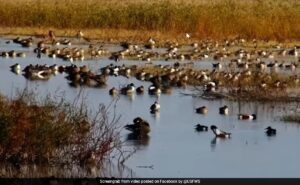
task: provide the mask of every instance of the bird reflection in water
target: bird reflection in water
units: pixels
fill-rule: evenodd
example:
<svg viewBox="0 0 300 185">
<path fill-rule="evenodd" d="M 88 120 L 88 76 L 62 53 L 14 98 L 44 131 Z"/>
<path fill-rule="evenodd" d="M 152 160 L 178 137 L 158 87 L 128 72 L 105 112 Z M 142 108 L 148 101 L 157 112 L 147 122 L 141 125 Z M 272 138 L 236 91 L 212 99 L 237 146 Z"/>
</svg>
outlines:
<svg viewBox="0 0 300 185">
<path fill-rule="evenodd" d="M 225 138 L 218 137 L 214 137 L 211 141 L 211 147 L 212 151 L 215 151 L 217 145 L 218 145 L 226 140 Z"/>
<path fill-rule="evenodd" d="M 150 139 L 149 135 L 138 134 L 134 133 L 129 133 L 127 136 L 127 141 L 133 142 L 132 143 L 133 145 L 138 146 L 148 146 Z"/>
</svg>

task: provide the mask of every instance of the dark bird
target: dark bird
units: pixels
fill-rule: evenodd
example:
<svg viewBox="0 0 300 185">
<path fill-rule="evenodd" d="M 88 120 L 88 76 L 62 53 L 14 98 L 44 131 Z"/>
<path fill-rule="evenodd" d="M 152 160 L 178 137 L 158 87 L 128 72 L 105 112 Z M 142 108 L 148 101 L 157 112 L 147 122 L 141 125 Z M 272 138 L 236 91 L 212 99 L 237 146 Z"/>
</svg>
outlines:
<svg viewBox="0 0 300 185">
<path fill-rule="evenodd" d="M 143 85 L 136 88 L 136 92 L 137 94 L 141 94 L 144 93 L 144 86 Z"/>
<path fill-rule="evenodd" d="M 150 105 L 150 110 L 153 112 L 161 110 L 160 109 L 160 105 L 156 100 L 153 105 L 152 103 L 151 107 Z"/>
<path fill-rule="evenodd" d="M 268 135 L 266 136 L 275 136 L 276 134 L 276 129 L 273 128 L 269 126 L 268 127 L 264 129 L 267 130 L 264 132 Z"/>
<path fill-rule="evenodd" d="M 208 127 L 204 125 L 198 124 L 196 125 L 195 126 L 195 130 L 199 132 L 206 131 L 208 131 Z"/>
<path fill-rule="evenodd" d="M 125 128 L 135 134 L 141 135 L 145 135 L 149 133 L 150 131 L 150 126 L 148 122 L 139 117 L 138 117 L 133 120 L 134 124 L 129 124 L 125 126 Z"/>
<path fill-rule="evenodd" d="M 118 90 L 114 87 L 112 87 L 109 91 L 109 95 L 112 95 L 113 96 L 118 94 Z"/>
<path fill-rule="evenodd" d="M 226 115 L 228 115 L 229 111 L 228 106 L 226 105 L 224 106 L 219 108 L 219 114 Z"/>
<path fill-rule="evenodd" d="M 208 108 L 205 106 L 201 106 L 203 107 L 196 108 L 196 113 L 203 114 L 207 114 L 208 112 Z"/>
<path fill-rule="evenodd" d="M 122 88 L 121 88 L 120 92 L 121 90 L 121 94 L 128 95 L 134 94 L 133 93 L 135 90 L 135 85 L 132 83 L 131 83 L 126 86 Z"/>
</svg>

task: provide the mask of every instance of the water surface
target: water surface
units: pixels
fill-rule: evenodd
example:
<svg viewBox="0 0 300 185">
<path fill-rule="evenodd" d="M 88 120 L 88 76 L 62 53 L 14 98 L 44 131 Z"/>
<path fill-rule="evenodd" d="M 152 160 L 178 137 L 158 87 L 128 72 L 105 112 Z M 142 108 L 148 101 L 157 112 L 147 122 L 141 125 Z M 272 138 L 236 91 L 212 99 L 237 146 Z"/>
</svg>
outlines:
<svg viewBox="0 0 300 185">
<path fill-rule="evenodd" d="M 126 148 L 137 148 L 136 152 L 125 162 L 126 168 L 132 170 L 132 176 L 141 177 L 300 177 L 300 149 L 299 145 L 300 137 L 300 128 L 298 124 L 280 122 L 279 116 L 293 111 L 297 104 L 260 103 L 256 102 L 233 102 L 222 100 L 209 101 L 194 97 L 182 95 L 185 93 L 196 93 L 191 86 L 185 89 L 174 88 L 172 95 L 151 96 L 147 94 L 128 96 L 120 95 L 117 102 L 116 111 L 121 117 L 120 127 L 130 123 L 134 118 L 139 116 L 149 121 L 152 128 L 148 138 L 143 141 L 134 141 L 130 140 L 126 142 Z M 81 89 L 69 87 L 64 74 L 58 74 L 47 81 L 30 81 L 19 75 L 10 72 L 9 67 L 15 63 L 19 63 L 23 67 L 29 64 L 60 64 L 68 65 L 69 63 L 61 60 L 44 57 L 38 60 L 32 52 L 33 48 L 23 48 L 15 44 L 6 44 L 0 39 L 0 51 L 9 50 L 23 51 L 27 53 L 27 58 L 0 58 L 0 93 L 13 98 L 16 89 L 22 89 L 26 87 L 33 89 L 42 96 L 48 93 L 52 94 L 63 93 L 68 101 L 73 101 Z M 137 80 L 133 78 L 115 77 L 110 77 L 107 86 L 103 88 L 85 88 L 84 93 L 90 108 L 95 110 L 100 103 L 108 105 L 115 99 L 108 94 L 109 88 L 118 87 L 132 82 L 137 86 L 143 85 L 147 88 L 151 83 Z M 232 138 L 226 140 L 216 139 L 211 131 L 198 133 L 194 131 L 194 126 L 197 122 L 209 126 L 215 124 L 221 129 L 232 133 Z M 107 59 L 95 59 L 95 60 L 76 63 L 78 65 L 87 65 L 95 71 L 113 62 Z M 237 119 L 238 113 L 256 113 L 258 119 L 254 121 L 242 121 Z M 149 113 L 149 108 L 157 99 L 162 107 L 159 114 L 154 115 Z M 276 137 L 268 137 L 264 134 L 264 130 L 268 125 L 276 128 L 278 133 Z M 224 105 L 229 105 L 229 116 L 218 115 L 218 108 Z M 196 114 L 194 109 L 204 105 L 208 107 L 208 115 Z M 119 63 L 131 64 L 144 63 L 140 61 L 129 61 L 123 60 Z M 122 134 L 123 141 L 127 139 L 129 132 L 123 129 Z M 201 63 L 211 69 L 211 61 Z M 172 63 L 158 60 L 159 64 L 167 65 Z"/>
</svg>

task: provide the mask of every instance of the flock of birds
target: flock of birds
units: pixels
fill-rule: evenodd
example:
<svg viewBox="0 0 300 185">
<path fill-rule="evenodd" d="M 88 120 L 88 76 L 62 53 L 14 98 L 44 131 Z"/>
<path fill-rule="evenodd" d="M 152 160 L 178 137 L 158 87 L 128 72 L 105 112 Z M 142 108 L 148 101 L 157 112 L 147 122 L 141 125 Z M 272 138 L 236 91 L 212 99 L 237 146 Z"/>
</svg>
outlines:
<svg viewBox="0 0 300 185">
<path fill-rule="evenodd" d="M 83 85 L 87 85 L 91 87 L 100 87 L 106 84 L 109 75 L 130 77 L 134 75 L 137 79 L 153 82 L 148 88 L 149 95 L 158 95 L 158 94 L 171 91 L 171 87 L 181 87 L 187 85 L 194 85 L 200 82 L 206 92 L 214 91 L 220 86 L 226 84 L 235 85 L 240 88 L 240 82 L 249 80 L 250 77 L 255 75 L 262 78 L 257 82 L 260 88 L 272 87 L 281 88 L 286 87 L 288 83 L 293 82 L 292 86 L 298 84 L 300 79 L 297 75 L 290 77 L 284 81 L 276 80 L 272 80 L 273 76 L 261 72 L 265 69 L 269 68 L 273 69 L 282 67 L 293 70 L 298 67 L 298 63 L 300 60 L 298 52 L 299 46 L 289 49 L 282 48 L 282 45 L 274 45 L 272 50 L 257 49 L 257 42 L 253 39 L 254 49 L 252 50 L 241 49 L 231 50 L 228 48 L 237 48 L 246 44 L 244 39 L 225 40 L 224 42 L 219 42 L 207 40 L 192 43 L 186 51 L 177 43 L 166 43 L 166 52 L 159 52 L 152 49 L 160 47 L 158 43 L 154 38 L 149 38 L 143 46 L 132 44 L 126 41 L 121 43 L 122 50 L 113 52 L 110 52 L 102 46 L 97 47 L 80 31 L 76 34 L 76 38 L 80 41 L 82 39 L 90 43 L 87 49 L 77 47 L 69 48 L 72 44 L 71 39 L 57 39 L 53 31 L 49 31 L 48 35 L 38 41 L 37 46 L 34 50 L 38 58 L 45 56 L 56 58 L 71 62 L 71 65 L 67 66 L 63 65 L 59 66 L 55 64 L 51 66 L 45 65 L 28 65 L 22 70 L 25 77 L 34 80 L 49 79 L 53 74 L 64 72 L 68 74 L 67 78 L 72 86 Z M 109 55 L 109 59 L 118 62 L 126 57 L 145 61 L 153 67 L 155 72 L 147 71 L 147 67 L 140 67 L 136 65 L 130 67 L 123 65 L 121 66 L 112 64 L 100 69 L 100 73 L 93 73 L 86 65 L 79 67 L 72 62 L 77 61 L 81 61 L 86 60 L 88 54 L 91 59 L 103 56 Z M 138 117 L 133 120 L 133 124 L 126 125 L 125 128 L 137 135 L 144 135 L 150 132 L 150 124 L 144 119 Z M 179 61 L 186 60 L 201 60 L 206 58 L 211 58 L 215 61 L 220 61 L 212 64 L 212 71 L 204 70 L 195 70 L 192 64 L 188 69 L 184 64 Z M 141 95 L 145 90 L 145 86 L 135 88 L 135 84 L 131 83 L 119 89 L 114 87 L 109 90 L 109 95 L 115 95 L 119 94 L 129 95 L 135 92 Z M 32 47 L 35 40 L 31 37 L 23 39 L 17 37 L 11 42 L 19 44 L 23 47 Z M 216 137 L 229 138 L 232 134 L 221 130 L 212 124 L 210 127 Z M 174 66 L 152 65 L 152 60 L 157 58 L 167 60 L 175 60 Z M 11 51 L 4 51 L 0 53 L 1 57 L 26 57 L 26 53 Z M 223 66 L 222 62 L 227 58 L 230 62 L 227 67 L 234 67 L 242 70 L 238 71 L 234 70 L 230 72 L 221 71 Z M 237 119 L 246 120 L 256 120 L 256 114 L 240 114 Z M 273 58 L 283 56 L 292 57 L 292 62 L 288 63 L 281 63 Z M 157 100 L 150 108 L 151 113 L 157 112 L 161 109 Z M 275 136 L 277 130 L 268 126 L 265 133 L 269 136 Z M 22 69 L 19 63 L 10 66 L 12 72 L 18 73 Z M 196 113 L 205 114 L 209 111 L 206 106 L 196 108 Z M 197 124 L 195 128 L 199 132 L 204 131 L 208 131 L 208 126 Z M 228 115 L 228 107 L 224 106 L 219 109 L 219 114 Z M 186 38 L 190 39 L 191 35 L 186 33 Z M 259 69 L 256 75 L 253 69 Z M 67 47 L 55 47 L 59 45 L 64 45 Z M 272 60 L 267 64 L 265 60 Z M 11 44 L 10 40 L 5 43 Z"/>
<path fill-rule="evenodd" d="M 84 40 L 89 44 L 89 48 L 71 47 L 74 39 L 58 39 L 52 30 L 48 35 L 41 39 L 34 39 L 31 37 L 22 39 L 18 37 L 12 40 L 13 43 L 19 44 L 23 47 L 31 47 L 37 42 L 37 46 L 34 50 L 39 58 L 47 56 L 53 58 L 60 58 L 65 61 L 69 61 L 72 65 L 68 66 L 46 65 L 26 66 L 27 70 L 23 70 L 23 75 L 30 80 L 48 80 L 52 75 L 67 68 L 71 69 L 68 74 L 69 84 L 75 87 L 82 85 L 86 85 L 90 87 L 99 87 L 104 86 L 109 75 L 117 76 L 121 75 L 128 78 L 133 76 L 140 80 L 144 80 L 152 82 L 152 86 L 148 88 L 149 94 L 170 93 L 172 87 L 184 87 L 188 85 L 203 86 L 206 91 L 214 91 L 218 89 L 224 89 L 230 93 L 242 93 L 254 89 L 260 89 L 262 93 L 273 95 L 284 94 L 288 88 L 294 88 L 300 86 L 300 77 L 293 72 L 289 75 L 283 76 L 279 76 L 266 72 L 268 68 L 272 71 L 283 69 L 295 70 L 298 66 L 299 61 L 298 46 L 288 49 L 283 47 L 281 44 L 275 45 L 270 49 L 259 49 L 255 46 L 253 50 L 243 46 L 249 43 L 256 45 L 257 40 L 247 42 L 243 39 L 234 39 L 221 42 L 206 40 L 195 42 L 189 45 L 181 45 L 175 42 L 169 42 L 164 44 L 165 49 L 160 50 L 161 44 L 153 38 L 149 38 L 145 43 L 139 45 L 128 42 L 123 42 L 119 45 L 123 48 L 119 51 L 109 52 L 103 45 L 97 46 L 93 43 L 80 31 L 76 35 L 77 41 Z M 117 63 L 100 69 L 101 73 L 97 73 L 80 69 L 74 61 L 82 61 L 88 58 L 93 59 L 100 58 L 106 56 Z M 195 61 L 200 61 L 203 59 L 218 61 L 212 64 L 211 70 L 203 69 L 205 70 L 194 68 Z M 145 65 L 121 66 L 117 62 L 125 58 L 143 60 Z M 26 53 L 13 51 L 2 51 L 0 56 L 7 57 L 26 57 Z M 120 90 L 113 88 L 110 94 L 130 94 L 133 88 L 129 85 Z M 153 65 L 152 60 L 156 59 L 163 60 L 174 60 L 173 66 L 169 65 Z M 19 74 L 21 70 L 21 65 L 17 63 L 11 66 L 11 70 L 15 73 Z M 283 57 L 289 58 L 289 61 L 278 62 Z M 191 35 L 187 33 L 186 38 L 190 39 Z M 139 87 L 141 93 L 144 87 Z M 153 70 L 149 71 L 149 65 Z M 7 44 L 12 42 L 8 39 Z M 63 45 L 63 47 L 58 47 L 58 45 Z M 191 62 L 181 62 L 187 60 Z"/>
<path fill-rule="evenodd" d="M 140 117 L 136 117 L 133 121 L 133 124 L 128 124 L 124 127 L 133 133 L 137 139 L 141 139 L 147 135 L 151 130 L 150 128 L 150 124 L 145 120 Z M 215 137 L 220 138 L 229 138 L 231 137 L 231 133 L 221 130 L 216 126 L 211 124 L 210 128 L 215 136 Z M 243 120 L 256 120 L 256 114 L 238 114 L 238 119 Z M 265 134 L 268 136 L 275 136 L 276 134 L 276 129 L 271 127 L 272 126 L 268 126 L 265 130 Z M 208 126 L 199 124 L 195 124 L 195 130 L 198 132 L 204 132 L 208 131 Z M 155 103 L 150 106 L 150 112 L 152 113 L 160 110 L 160 106 L 158 102 L 156 100 Z M 224 106 L 219 108 L 219 113 L 223 115 L 227 115 L 229 112 L 228 106 Z M 202 114 L 206 114 L 208 111 L 207 107 L 203 106 L 203 107 L 196 108 L 196 113 Z"/>
</svg>

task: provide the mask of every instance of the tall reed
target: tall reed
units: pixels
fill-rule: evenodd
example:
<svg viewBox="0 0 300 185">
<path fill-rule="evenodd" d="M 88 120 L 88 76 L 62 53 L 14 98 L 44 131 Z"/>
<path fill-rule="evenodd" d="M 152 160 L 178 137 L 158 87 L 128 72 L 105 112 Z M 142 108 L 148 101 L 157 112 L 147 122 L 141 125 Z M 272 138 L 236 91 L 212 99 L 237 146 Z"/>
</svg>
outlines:
<svg viewBox="0 0 300 185">
<path fill-rule="evenodd" d="M 248 38 L 269 39 L 300 39 L 300 2 L 296 0 L 289 0 L 285 1 L 277 0 L 252 0 L 248 1 L 244 0 L 216 0 L 212 1 L 206 0 L 197 1 L 191 0 L 184 1 L 178 0 L 174 1 L 168 0 L 140 0 L 136 1 L 130 0 L 117 1 L 99 0 L 55 0 L 51 1 L 41 0 L 20 0 L 12 1 L 0 0 L 0 27 L 43 27 L 60 28 L 83 29 L 105 28 L 139 30 L 157 30 L 163 32 L 182 33 L 187 32 L 192 33 L 194 37 L 203 38 L 209 37 L 214 38 L 234 37 L 239 36 Z"/>
</svg>

